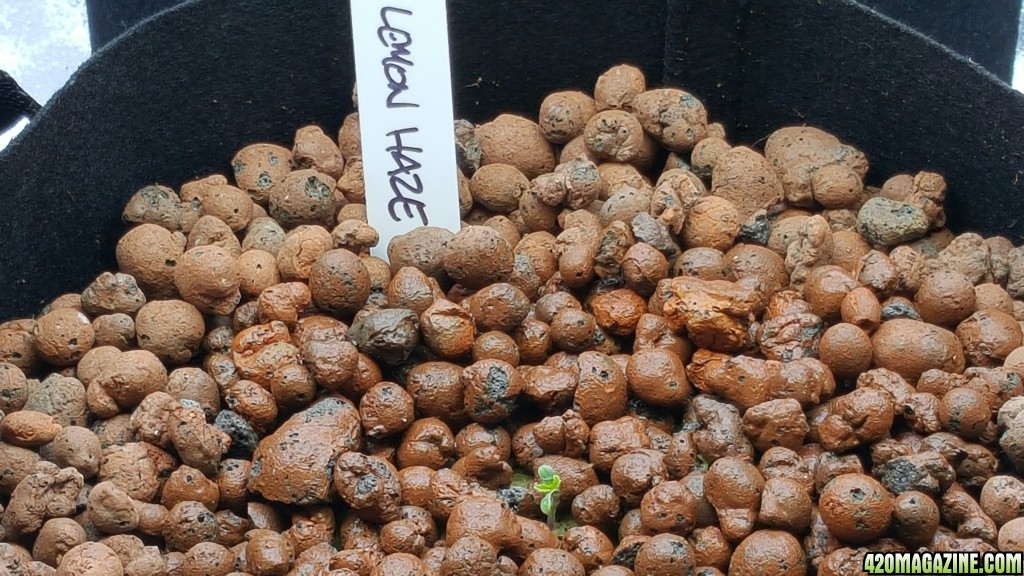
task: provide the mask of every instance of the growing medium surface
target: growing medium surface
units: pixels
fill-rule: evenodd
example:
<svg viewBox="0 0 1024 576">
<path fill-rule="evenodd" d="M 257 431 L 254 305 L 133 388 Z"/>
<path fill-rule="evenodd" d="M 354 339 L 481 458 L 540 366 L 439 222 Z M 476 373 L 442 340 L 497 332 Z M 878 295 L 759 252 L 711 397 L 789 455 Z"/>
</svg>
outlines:
<svg viewBox="0 0 1024 576">
<path fill-rule="evenodd" d="M 173 189 L 157 184 L 138 190 L 122 212 L 128 228 L 115 248 L 119 269 L 53 301 L 35 317 L 0 323 L 0 573 L 33 576 L 347 576 L 654 575 L 827 576 L 859 572 L 868 551 L 1024 551 L 1024 346 L 1024 250 L 1004 238 L 952 233 L 944 227 L 945 180 L 937 173 L 873 175 L 883 186 L 866 186 L 870 156 L 813 127 L 782 127 L 757 148 L 732 141 L 695 96 L 676 88 L 649 88 L 642 72 L 625 64 L 604 72 L 590 92 L 564 91 L 544 99 L 536 119 L 505 115 L 483 125 L 456 121 L 462 230 L 420 228 L 388 245 L 389 263 L 368 255 L 380 237 L 367 221 L 357 113 L 348 116 L 335 137 L 314 126 L 299 127 L 291 147 L 261 142 L 243 148 L 216 173 Z"/>
</svg>

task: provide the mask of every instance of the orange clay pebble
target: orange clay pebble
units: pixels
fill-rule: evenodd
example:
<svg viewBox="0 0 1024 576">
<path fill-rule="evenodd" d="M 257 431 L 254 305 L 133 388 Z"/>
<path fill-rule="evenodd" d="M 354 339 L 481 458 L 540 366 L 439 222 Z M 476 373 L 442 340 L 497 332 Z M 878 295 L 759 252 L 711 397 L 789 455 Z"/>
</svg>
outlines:
<svg viewBox="0 0 1024 576">
<path fill-rule="evenodd" d="M 128 202 L 122 214 L 122 220 L 135 224 L 150 223 L 159 225 L 172 231 L 178 230 L 181 219 L 181 200 L 178 194 L 164 186 L 153 185 L 144 187 L 134 194 Z"/>
<path fill-rule="evenodd" d="M 866 333 L 870 334 L 880 325 L 882 311 L 881 306 L 877 298 L 871 290 L 862 286 L 850 291 L 844 298 L 840 308 L 840 314 L 843 322 L 855 325 L 862 329 Z"/>
<path fill-rule="evenodd" d="M 28 410 L 21 410 L 8 415 L 0 421 L 0 439 L 12 445 L 27 448 L 36 448 L 53 441 L 62 429 L 61 425 L 55 421 L 53 417 L 47 414 Z"/>
<path fill-rule="evenodd" d="M 1024 518 L 1016 518 L 1004 524 L 999 530 L 998 537 L 998 550 L 1005 552 L 1024 552 Z"/>
<path fill-rule="evenodd" d="M 496 331 L 490 331 L 478 336 L 474 341 L 472 351 L 472 360 L 475 362 L 486 359 L 492 359 L 501 360 L 513 366 L 518 366 L 520 362 L 520 352 L 513 337 L 502 332 Z"/>
<path fill-rule="evenodd" d="M 343 174 L 345 166 L 344 158 L 337 144 L 328 137 L 319 126 L 306 126 L 297 130 L 295 135 L 292 160 L 299 169 L 312 168 L 335 179 L 340 178 Z"/>
<path fill-rule="evenodd" d="M 981 309 L 962 321 L 956 328 L 956 335 L 963 347 L 967 362 L 973 366 L 1000 366 L 1010 353 L 1021 345 L 1022 340 L 1021 325 L 1012 315 L 994 308 Z"/>
<path fill-rule="evenodd" d="M 963 372 L 966 362 L 962 345 L 953 333 L 936 325 L 905 318 L 884 321 L 871 337 L 874 354 L 874 362 L 877 367 L 890 369 L 898 373 L 910 382 L 915 382 L 925 372 L 930 369 L 939 369 L 947 372 L 958 373 Z"/>
<path fill-rule="evenodd" d="M 74 364 L 93 346 L 95 339 L 95 331 L 88 317 L 83 313 L 71 308 L 58 308 L 36 320 L 33 335 L 35 343 L 35 350 L 42 359 L 52 364 L 62 366 Z"/>
<path fill-rule="evenodd" d="M 680 406 L 691 396 L 692 390 L 686 375 L 685 367 L 677 354 L 662 348 L 651 348 L 636 351 L 629 359 L 625 372 L 630 392 L 648 404 L 667 407 Z"/>
<path fill-rule="evenodd" d="M 506 214 L 515 210 L 519 207 L 519 198 L 530 184 L 526 177 L 514 166 L 496 163 L 480 167 L 472 177 L 470 181 L 470 188 L 475 202 L 490 210 L 499 213 Z"/>
<path fill-rule="evenodd" d="M 594 98 L 582 92 L 574 91 L 566 91 L 553 93 L 546 97 L 540 106 L 539 119 L 540 128 L 546 139 L 554 144 L 565 144 L 582 134 L 584 128 L 587 122 L 597 111 Z"/>
<path fill-rule="evenodd" d="M 783 187 L 777 175 L 765 157 L 750 148 L 739 146 L 731 149 L 718 157 L 714 165 L 711 182 L 711 193 L 730 201 L 734 204 L 739 213 L 739 220 L 744 223 L 760 210 L 765 210 L 771 213 L 778 212 L 783 200 Z"/>
<path fill-rule="evenodd" d="M 169 364 L 180 364 L 188 362 L 199 347 L 206 331 L 203 316 L 195 306 L 180 300 L 150 301 L 138 311 L 135 320 L 136 333 L 140 347 L 153 353 L 159 358 Z"/>
<path fill-rule="evenodd" d="M 819 345 L 819 358 L 832 372 L 836 378 L 845 379 L 854 378 L 871 367 L 873 353 L 871 339 L 863 330 L 852 324 L 839 323 L 832 326 L 825 331 L 821 338 Z"/>
<path fill-rule="evenodd" d="M 226 224 L 234 233 L 245 229 L 252 218 L 253 210 L 253 202 L 245 192 L 233 186 L 225 184 L 210 186 L 199 197 L 199 203 L 203 214 L 217 218 Z"/>
<path fill-rule="evenodd" d="M 683 229 L 682 238 L 686 248 L 710 248 L 723 251 L 731 247 L 740 231 L 741 224 L 740 215 L 733 203 L 726 199 L 715 196 L 706 196 L 695 203 L 686 219 Z"/>
<path fill-rule="evenodd" d="M 469 226 L 459 232 L 447 242 L 442 261 L 443 269 L 454 280 L 472 288 L 482 288 L 490 283 L 506 281 L 511 272 L 514 258 L 510 246 L 500 235 L 491 228 L 480 226 Z"/>
<path fill-rule="evenodd" d="M 689 93 L 674 88 L 662 88 L 643 92 L 634 97 L 632 104 L 633 110 L 646 131 L 650 134 L 666 149 L 673 152 L 684 152 L 690 150 L 707 135 L 707 113 L 703 104 Z"/>
<path fill-rule="evenodd" d="M 258 249 L 244 251 L 238 258 L 238 263 L 240 270 L 241 280 L 240 289 L 244 297 L 252 298 L 257 297 L 266 289 L 280 282 L 280 278 L 275 255 L 267 251 Z"/>
<path fill-rule="evenodd" d="M 811 305 L 812 312 L 828 320 L 833 320 L 841 315 L 842 304 L 846 297 L 856 287 L 856 282 L 850 273 L 837 266 L 828 265 L 813 269 L 808 275 L 804 285 L 803 292 L 804 299 Z"/>
<path fill-rule="evenodd" d="M 234 310 L 240 299 L 241 272 L 236 259 L 228 250 L 217 246 L 199 246 L 191 249 L 181 256 L 181 260 L 175 269 L 174 278 L 175 284 L 183 299 L 205 313 L 214 313 L 227 314 Z"/>
<path fill-rule="evenodd" d="M 1011 315 L 1014 315 L 1014 301 L 1003 287 L 998 284 L 991 283 L 980 284 L 975 286 L 976 305 L 976 309 L 980 311 L 986 308 L 994 308 Z"/>
<path fill-rule="evenodd" d="M 704 478 L 705 497 L 718 514 L 723 532 L 729 540 L 735 542 L 741 540 L 753 531 L 764 488 L 764 479 L 756 467 L 749 463 L 734 457 L 725 457 L 717 460 L 712 464 Z"/>
<path fill-rule="evenodd" d="M 799 541 L 790 533 L 777 530 L 760 530 L 745 538 L 736 548 L 730 560 L 728 574 L 742 576 L 769 575 L 801 576 L 807 573 L 807 560 Z"/>
<path fill-rule="evenodd" d="M 910 546 L 919 545 L 925 545 L 930 542 L 939 527 L 940 513 L 938 506 L 929 496 L 917 491 L 907 491 L 896 496 L 893 505 L 893 531 Z"/>
<path fill-rule="evenodd" d="M 603 566 L 610 564 L 614 550 L 614 544 L 603 532 L 591 526 L 578 526 L 567 531 L 562 538 L 562 548 L 572 553 L 584 566 L 585 570 L 593 571 Z"/>
<path fill-rule="evenodd" d="M 887 531 L 892 520 L 893 510 L 893 498 L 877 480 L 862 474 L 845 474 L 835 478 L 826 485 L 820 496 L 819 507 L 823 519 L 831 532 L 839 539 L 854 544 L 859 544 L 875 539 Z"/>
<path fill-rule="evenodd" d="M 681 481 L 667 481 L 656 484 L 644 494 L 640 504 L 641 520 L 646 529 L 658 532 L 672 532 L 678 534 L 688 534 L 696 524 L 697 517 L 698 500 L 693 494 Z"/>
<path fill-rule="evenodd" d="M 133 276 L 149 298 L 163 298 L 172 297 L 176 292 L 174 276 L 176 267 L 184 251 L 184 242 L 175 237 L 171 232 L 157 225 L 148 223 L 139 225 L 126 233 L 117 244 L 116 255 L 119 268 L 125 273 Z"/>
<path fill-rule="evenodd" d="M 594 90 L 594 96 L 597 110 L 614 109 L 621 109 L 630 110 L 634 99 L 646 90 L 646 82 L 643 71 L 633 66 L 623 64 L 611 68 L 603 73 L 597 80 Z"/>
<path fill-rule="evenodd" d="M 638 550 L 634 564 L 634 573 L 638 576 L 655 576 L 661 574 L 681 573 L 686 574 L 693 570 L 693 549 L 684 537 L 672 534 L 658 534 L 645 542 Z"/>
<path fill-rule="evenodd" d="M 917 309 L 924 321 L 941 325 L 954 326 L 975 311 L 976 299 L 973 284 L 961 273 L 950 270 L 941 270 L 927 276 L 923 279 L 914 299 Z"/>
<path fill-rule="evenodd" d="M 641 296 L 629 289 L 619 289 L 598 296 L 591 303 L 596 323 L 600 328 L 615 336 L 623 336 L 634 333 L 640 318 L 646 310 L 646 302 Z"/>
<path fill-rule="evenodd" d="M 256 202 L 265 203 L 272 188 L 284 180 L 291 170 L 292 152 L 286 148 L 271 144 L 253 144 L 242 149 L 235 156 L 232 162 L 233 174 L 239 187 L 248 192 L 251 198 Z"/>
<path fill-rule="evenodd" d="M 811 215 L 805 211 L 794 209 L 789 209 L 779 214 L 768 238 L 767 247 L 784 257 L 787 255 L 789 245 L 799 238 L 800 231 L 810 219 Z"/>
<path fill-rule="evenodd" d="M 606 110 L 597 113 L 587 123 L 583 133 L 588 149 L 594 156 L 601 160 L 619 162 L 633 162 L 640 153 L 643 145 L 645 135 L 639 120 L 631 113 L 620 110 Z"/>
<path fill-rule="evenodd" d="M 549 173 L 554 169 L 556 162 L 552 146 L 544 137 L 543 131 L 538 124 L 524 117 L 504 113 L 492 121 L 476 127 L 475 134 L 479 141 L 481 152 L 481 165 L 498 164 L 505 164 L 515 167 L 528 179 L 533 179 L 542 174 Z"/>
<path fill-rule="evenodd" d="M 866 174 L 868 167 L 864 154 L 850 146 L 843 144 L 834 136 L 814 127 L 787 127 L 774 131 L 765 144 L 765 156 L 778 171 L 782 180 L 785 184 L 786 200 L 795 206 L 808 206 L 813 199 L 829 208 L 853 205 L 858 201 L 862 186 L 860 182 Z M 851 180 L 855 175 L 856 181 Z"/>
</svg>

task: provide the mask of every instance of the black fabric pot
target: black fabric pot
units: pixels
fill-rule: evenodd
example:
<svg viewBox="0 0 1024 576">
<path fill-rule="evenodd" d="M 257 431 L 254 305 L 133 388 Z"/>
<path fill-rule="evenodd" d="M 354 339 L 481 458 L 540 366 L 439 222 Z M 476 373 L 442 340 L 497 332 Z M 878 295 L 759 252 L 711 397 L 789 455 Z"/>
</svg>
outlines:
<svg viewBox="0 0 1024 576">
<path fill-rule="evenodd" d="M 181 4 L 183 0 L 86 0 L 91 45 L 94 51 L 98 50 L 143 20 L 159 12 Z"/>
<path fill-rule="evenodd" d="M 987 0 L 983 2 L 972 0 L 861 0 L 859 2 L 917 30 L 976 62 L 1007 82 L 1011 80 L 1015 60 L 1021 4 L 1019 0 Z"/>
<path fill-rule="evenodd" d="M 1019 0 L 988 0 L 981 2 L 974 0 L 859 0 L 862 4 L 880 12 L 917 30 L 981 65 L 1008 83 L 1012 76 L 1018 33 L 1018 24 L 1021 5 Z M 160 11 L 181 4 L 183 0 L 86 0 L 92 46 L 94 50 L 99 49 L 144 19 Z"/>
<path fill-rule="evenodd" d="M 1024 98 L 978 66 L 888 18 L 849 0 L 757 0 L 733 2 L 590 0 L 585 10 L 569 2 L 450 0 L 456 115 L 480 122 L 503 112 L 534 114 L 544 94 L 557 89 L 590 87 L 601 70 L 624 61 L 643 67 L 651 85 L 682 85 L 706 101 L 714 119 L 724 122 L 734 143 L 755 143 L 783 124 L 804 123 L 823 127 L 868 153 L 875 183 L 898 171 L 937 170 L 950 182 L 950 225 L 955 229 L 1007 235 L 1019 244 L 1024 238 L 1024 197 Z M 353 79 L 348 2 L 332 0 L 193 0 L 147 21 L 97 53 L 0 157 L 0 189 L 7 211 L 0 223 L 0 318 L 36 313 L 42 303 L 64 292 L 79 291 L 102 270 L 114 267 L 114 244 L 125 227 L 118 217 L 126 199 L 143 184 L 160 183 L 172 186 L 211 172 L 227 173 L 235 150 L 256 140 L 288 144 L 297 127 L 314 122 L 332 134 L 352 107 L 350 96 Z"/>
</svg>

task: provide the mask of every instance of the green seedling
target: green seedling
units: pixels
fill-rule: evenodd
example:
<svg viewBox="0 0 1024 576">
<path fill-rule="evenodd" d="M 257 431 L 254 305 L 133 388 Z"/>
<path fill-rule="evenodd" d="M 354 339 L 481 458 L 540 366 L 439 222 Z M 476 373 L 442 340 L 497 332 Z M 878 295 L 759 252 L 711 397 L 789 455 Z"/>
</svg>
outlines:
<svg viewBox="0 0 1024 576">
<path fill-rule="evenodd" d="M 709 461 L 702 455 L 698 454 L 697 456 L 698 464 L 701 470 L 705 471 L 705 472 L 709 469 L 710 465 Z"/>
<path fill-rule="evenodd" d="M 553 530 L 555 526 L 558 497 L 561 481 L 560 477 L 550 465 L 541 465 L 537 471 L 537 475 L 540 481 L 533 486 L 544 495 L 540 503 L 541 512 L 547 515 L 548 524 Z"/>
</svg>

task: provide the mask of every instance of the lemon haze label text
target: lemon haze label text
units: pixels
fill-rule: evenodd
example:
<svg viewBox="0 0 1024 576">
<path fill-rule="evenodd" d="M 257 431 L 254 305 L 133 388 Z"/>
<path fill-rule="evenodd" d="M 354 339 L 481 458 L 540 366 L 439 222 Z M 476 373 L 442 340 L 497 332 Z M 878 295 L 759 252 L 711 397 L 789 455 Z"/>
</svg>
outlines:
<svg viewBox="0 0 1024 576">
<path fill-rule="evenodd" d="M 439 226 L 456 232 L 460 226 L 445 0 L 351 0 L 360 119 L 362 154 L 368 221 L 380 232 L 380 241 L 373 254 L 386 258 L 387 245 L 393 237 L 420 226 Z"/>
</svg>

